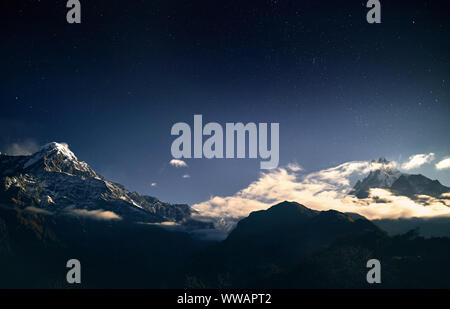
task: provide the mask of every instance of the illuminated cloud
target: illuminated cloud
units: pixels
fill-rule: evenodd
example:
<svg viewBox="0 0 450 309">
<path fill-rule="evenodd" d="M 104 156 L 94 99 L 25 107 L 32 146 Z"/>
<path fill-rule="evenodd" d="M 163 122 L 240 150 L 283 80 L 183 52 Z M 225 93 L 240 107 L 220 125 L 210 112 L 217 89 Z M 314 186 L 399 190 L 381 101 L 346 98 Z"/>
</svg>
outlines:
<svg viewBox="0 0 450 309">
<path fill-rule="evenodd" d="M 204 202 L 192 205 L 199 213 L 195 215 L 200 219 L 214 220 L 216 228 L 229 230 L 234 226 L 235 222 L 253 211 L 266 209 L 275 204 L 284 201 L 295 201 L 315 210 L 326 210 L 333 209 L 343 212 L 359 213 L 369 219 L 396 218 L 444 216 L 450 216 L 449 200 L 439 199 L 423 196 L 416 201 L 404 196 L 394 196 L 389 190 L 375 189 L 370 190 L 368 198 L 360 199 L 348 194 L 351 189 L 350 178 L 357 176 L 359 178 L 372 171 L 388 164 L 373 162 L 358 161 L 344 163 L 340 165 L 301 176 L 289 169 L 281 167 L 268 172 L 261 173 L 259 178 L 247 187 L 230 196 L 225 197 L 215 196 Z M 393 168 L 396 163 L 389 163 Z"/>
<path fill-rule="evenodd" d="M 186 161 L 185 163 L 183 160 L 176 159 L 173 159 L 168 163 L 171 165 L 177 167 L 187 167 Z"/>
<path fill-rule="evenodd" d="M 190 178 L 190 175 L 188 174 L 186 174 L 181 177 L 185 179 Z"/>
<path fill-rule="evenodd" d="M 92 219 L 101 220 L 119 220 L 123 219 L 120 216 L 115 213 L 111 211 L 106 211 L 102 209 L 93 210 L 79 209 L 69 207 L 65 209 L 65 212 L 71 215 L 90 218 Z"/>
<path fill-rule="evenodd" d="M 434 153 L 431 153 L 427 154 L 417 154 L 409 157 L 409 160 L 403 164 L 402 165 L 401 167 L 406 170 L 410 170 L 413 169 L 418 168 L 424 164 L 429 163 L 435 159 L 435 157 Z"/>
<path fill-rule="evenodd" d="M 152 182 L 151 185 L 151 187 L 156 187 L 157 185 L 157 183 L 156 182 Z"/>
<path fill-rule="evenodd" d="M 287 166 L 288 169 L 294 172 L 298 172 L 303 170 L 303 168 L 299 165 L 296 163 L 289 163 Z"/>
<path fill-rule="evenodd" d="M 445 158 L 447 159 L 444 159 L 439 162 L 435 165 L 436 169 L 441 170 L 450 168 L 450 158 Z"/>
<path fill-rule="evenodd" d="M 38 208 L 33 206 L 29 206 L 25 208 L 25 211 L 41 214 L 46 215 L 53 215 L 53 213 L 47 210 L 40 208 Z"/>
</svg>

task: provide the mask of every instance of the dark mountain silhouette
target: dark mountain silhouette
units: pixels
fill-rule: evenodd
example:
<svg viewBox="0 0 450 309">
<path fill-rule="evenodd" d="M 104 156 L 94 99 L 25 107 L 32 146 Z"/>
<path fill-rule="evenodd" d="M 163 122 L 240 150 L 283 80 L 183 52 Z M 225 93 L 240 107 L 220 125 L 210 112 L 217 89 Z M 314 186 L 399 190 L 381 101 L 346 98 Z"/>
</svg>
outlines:
<svg viewBox="0 0 450 309">
<path fill-rule="evenodd" d="M 441 198 L 443 193 L 450 192 L 450 188 L 442 185 L 438 180 L 432 180 L 420 174 L 416 175 L 409 175 L 403 174 L 393 183 L 390 189 L 394 194 L 407 196 L 414 199 L 419 198 L 418 195 L 425 195 L 437 198 Z"/>
<path fill-rule="evenodd" d="M 420 235 L 426 237 L 450 237 L 450 217 L 440 216 L 435 217 L 426 218 L 420 218 L 416 217 L 410 218 L 386 219 L 382 219 L 372 220 L 372 222 L 391 235 L 399 235 L 411 230 L 417 230 Z"/>
<path fill-rule="evenodd" d="M 366 281 L 366 264 L 369 259 L 376 258 L 381 261 L 384 279 L 380 287 L 450 287 L 450 280 L 443 273 L 449 274 L 450 268 L 445 262 L 450 256 L 450 238 L 423 239 L 412 232 L 401 236 L 390 237 L 383 231 L 366 219 L 355 219 L 349 215 L 335 211 L 313 211 L 297 203 L 283 202 L 265 211 L 255 212 L 241 221 L 227 239 L 220 243 L 207 248 L 197 255 L 186 265 L 187 283 L 190 287 L 200 287 L 221 288 L 225 287 L 256 288 L 365 288 L 370 286 Z"/>
<path fill-rule="evenodd" d="M 345 214 L 333 210 L 318 212 L 294 202 L 283 202 L 263 211 L 253 212 L 246 218 L 241 220 L 223 243 L 229 252 L 243 260 L 248 260 L 253 262 L 266 260 L 281 261 L 285 263 L 295 263 L 300 258 L 329 245 L 336 239 L 369 231 L 383 233 L 367 219 L 355 219 Z M 242 254 L 247 253 L 248 257 Z"/>
<path fill-rule="evenodd" d="M 81 288 L 180 288 L 184 287 L 287 288 L 367 288 L 365 263 L 372 258 L 381 259 L 383 282 L 380 287 L 394 288 L 411 287 L 450 287 L 448 260 L 450 256 L 450 240 L 446 238 L 423 239 L 412 232 L 401 236 L 391 237 L 367 220 L 354 218 L 346 214 L 335 211 L 314 211 L 296 203 L 284 202 L 264 211 L 256 212 L 242 220 L 225 241 L 210 243 L 196 239 L 183 232 L 172 232 L 150 225 L 138 224 L 127 221 L 103 221 L 67 216 L 51 216 L 25 211 L 17 207 L 0 205 L 0 257 L 0 287 L 12 287 L 51 288 L 72 287 L 65 282 L 65 263 L 72 258 L 77 258 L 82 262 L 83 276 Z"/>
<path fill-rule="evenodd" d="M 181 261 L 188 258 L 209 243 L 194 239 L 187 233 L 170 231 L 151 225 L 139 224 L 124 220 L 120 221 L 101 221 L 88 218 L 78 218 L 70 216 L 51 216 L 25 211 L 19 208 L 0 204 L 0 288 L 168 288 L 183 288 L 183 281 L 174 279 L 179 275 Z M 66 262 L 74 257 L 81 262 L 82 272 L 82 286 L 71 285 L 66 282 Z"/>
</svg>

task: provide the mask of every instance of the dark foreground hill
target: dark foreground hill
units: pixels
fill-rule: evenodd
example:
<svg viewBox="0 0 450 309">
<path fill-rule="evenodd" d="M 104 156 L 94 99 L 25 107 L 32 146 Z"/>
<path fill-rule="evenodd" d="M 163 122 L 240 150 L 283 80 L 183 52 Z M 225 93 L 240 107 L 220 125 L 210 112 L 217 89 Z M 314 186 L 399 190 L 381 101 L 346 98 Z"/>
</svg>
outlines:
<svg viewBox="0 0 450 309">
<path fill-rule="evenodd" d="M 313 211 L 297 203 L 283 202 L 265 211 L 254 212 L 241 221 L 227 239 L 221 242 L 210 243 L 192 238 L 188 233 L 169 231 L 153 225 L 132 223 L 125 220 L 103 221 L 70 216 L 40 214 L 8 205 L 0 205 L 0 288 L 64 288 L 68 287 L 91 288 L 221 288 L 361 288 L 372 287 L 366 281 L 367 261 L 373 258 L 380 259 L 382 267 L 382 284 L 376 287 L 393 288 L 450 288 L 450 238 L 423 239 L 412 232 L 401 236 L 391 237 L 368 220 L 358 219 L 336 211 Z M 66 283 L 66 261 L 74 258 L 79 259 L 82 266 L 82 284 L 75 286 Z"/>
<path fill-rule="evenodd" d="M 367 271 L 366 264 L 369 259 L 380 259 L 382 270 L 382 283 L 376 287 L 391 288 L 413 288 L 450 287 L 450 267 L 447 263 L 450 258 L 450 239 L 446 238 L 422 239 L 413 231 L 404 235 L 391 237 L 368 220 L 358 219 L 336 211 L 313 211 L 297 203 L 283 202 L 265 211 L 255 212 L 241 221 L 225 241 L 209 247 L 196 255 L 187 266 L 188 282 L 192 287 L 287 288 L 360 288 L 373 287 L 366 282 Z"/>
<path fill-rule="evenodd" d="M 193 239 L 187 233 L 173 232 L 150 225 L 132 223 L 127 221 L 104 221 L 68 216 L 49 216 L 0 205 L 0 288 L 68 288 L 72 287 L 91 288 L 152 288 L 183 287 L 180 280 L 175 280 L 179 273 L 180 261 L 191 256 L 207 243 Z M 66 264 L 69 259 L 77 259 L 81 262 L 82 285 L 69 285 L 66 281 Z"/>
</svg>

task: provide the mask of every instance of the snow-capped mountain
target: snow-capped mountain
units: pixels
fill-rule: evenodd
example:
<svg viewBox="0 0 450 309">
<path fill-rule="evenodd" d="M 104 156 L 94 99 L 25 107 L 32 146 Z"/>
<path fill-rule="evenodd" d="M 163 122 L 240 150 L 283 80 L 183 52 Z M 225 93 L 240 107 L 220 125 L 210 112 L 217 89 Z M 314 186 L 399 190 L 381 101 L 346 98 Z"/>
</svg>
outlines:
<svg viewBox="0 0 450 309">
<path fill-rule="evenodd" d="M 358 180 L 353 189 L 350 193 L 360 198 L 364 198 L 368 197 L 370 187 L 371 188 L 390 188 L 392 185 L 402 174 L 393 164 L 384 158 L 381 158 L 376 161 L 372 161 L 371 163 L 375 163 L 374 166 L 379 166 L 378 168 L 371 171 L 367 177 L 362 180 Z"/>
<path fill-rule="evenodd" d="M 24 208 L 30 208 L 58 214 L 71 213 L 82 213 L 88 211 L 109 211 L 121 218 L 135 221 L 154 222 L 172 221 L 177 222 L 182 222 L 190 220 L 192 210 L 188 205 L 164 203 L 156 198 L 129 191 L 119 184 L 107 180 L 90 168 L 88 164 L 79 160 L 66 144 L 53 142 L 43 146 L 39 151 L 29 156 L 16 156 L 0 155 L 0 202 L 11 204 Z"/>
<path fill-rule="evenodd" d="M 34 154 L 23 164 L 23 168 L 25 171 L 39 173 L 43 171 L 52 172 L 60 172 L 84 178 L 93 178 L 102 179 L 102 177 L 97 174 L 89 167 L 87 163 L 78 160 L 78 159 L 65 143 L 59 143 L 53 142 L 43 146 L 39 151 Z"/>
<path fill-rule="evenodd" d="M 377 168 L 371 171 L 367 177 L 357 182 L 351 191 L 350 194 L 354 195 L 359 198 L 364 198 L 368 197 L 370 188 L 378 188 L 387 189 L 397 195 L 407 196 L 413 199 L 420 198 L 421 195 L 424 195 L 436 198 L 444 198 L 443 194 L 450 192 L 450 188 L 442 185 L 438 180 L 432 180 L 420 174 L 414 175 L 400 172 L 392 162 L 390 162 L 384 158 L 381 158 L 376 161 L 372 161 Z"/>
</svg>

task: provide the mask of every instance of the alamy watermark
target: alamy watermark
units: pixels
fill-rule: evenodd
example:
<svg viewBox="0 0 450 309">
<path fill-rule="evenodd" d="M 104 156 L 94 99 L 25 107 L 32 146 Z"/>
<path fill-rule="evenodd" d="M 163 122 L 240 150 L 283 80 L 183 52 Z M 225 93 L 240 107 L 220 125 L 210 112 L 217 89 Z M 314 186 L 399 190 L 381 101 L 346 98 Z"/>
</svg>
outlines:
<svg viewBox="0 0 450 309">
<path fill-rule="evenodd" d="M 379 0 L 369 0 L 366 5 L 367 8 L 369 8 L 371 9 L 367 12 L 366 19 L 369 24 L 380 23 L 381 23 L 381 4 Z"/>
<path fill-rule="evenodd" d="M 67 261 L 66 266 L 69 269 L 66 275 L 66 281 L 70 284 L 80 284 L 81 282 L 81 264 L 79 260 L 77 259 L 71 259 Z"/>
<path fill-rule="evenodd" d="M 381 283 L 381 264 L 379 260 L 377 259 L 371 259 L 367 261 L 366 266 L 368 268 L 370 268 L 366 276 L 366 279 L 369 284 L 377 283 Z"/>
<path fill-rule="evenodd" d="M 192 151 L 192 130 L 189 124 L 182 122 L 177 123 L 172 126 L 171 135 L 179 136 L 172 142 L 171 153 L 174 159 L 189 158 L 205 158 L 209 159 L 216 158 L 220 159 L 243 158 L 248 154 L 248 158 L 254 159 L 258 157 L 266 161 L 260 162 L 260 169 L 272 169 L 277 167 L 279 162 L 279 123 L 270 123 L 270 147 L 268 134 L 269 126 L 267 123 L 259 123 L 258 125 L 252 122 L 244 124 L 240 122 L 236 123 L 225 123 L 225 131 L 220 123 L 211 122 L 203 126 L 203 119 L 202 115 L 194 115 L 193 144 L 193 154 Z M 204 136 L 208 136 L 207 140 L 203 141 Z M 246 141 L 248 141 L 248 145 L 246 147 Z M 224 139 L 225 141 L 225 151 L 224 148 Z"/>
<path fill-rule="evenodd" d="M 81 22 L 81 4 L 79 0 L 70 0 L 66 2 L 66 7 L 70 9 L 67 13 L 66 15 L 66 19 L 69 24 L 80 24 Z"/>
</svg>

